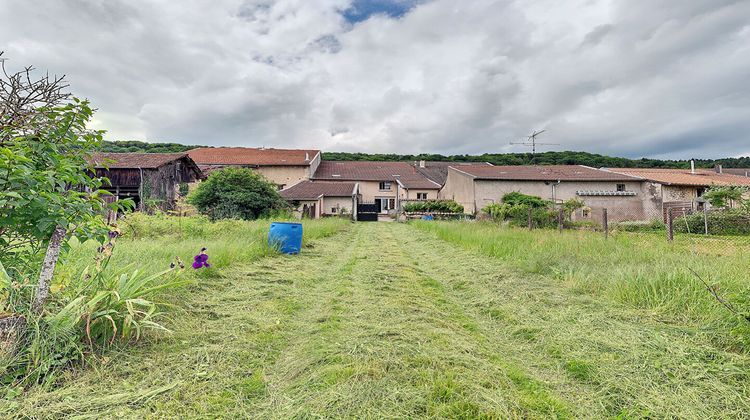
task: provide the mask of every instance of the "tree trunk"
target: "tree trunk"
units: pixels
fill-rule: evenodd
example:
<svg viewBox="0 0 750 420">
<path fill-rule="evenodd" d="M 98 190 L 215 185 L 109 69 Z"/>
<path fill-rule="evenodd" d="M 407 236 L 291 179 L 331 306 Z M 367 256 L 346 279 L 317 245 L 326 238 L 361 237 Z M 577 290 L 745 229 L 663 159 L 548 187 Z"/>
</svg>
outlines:
<svg viewBox="0 0 750 420">
<path fill-rule="evenodd" d="M 57 226 L 50 239 L 40 274 L 37 290 L 33 305 L 34 313 L 40 314 L 49 294 L 50 286 L 56 264 L 59 257 L 61 247 L 66 234 L 66 229 L 60 226 Z"/>
</svg>

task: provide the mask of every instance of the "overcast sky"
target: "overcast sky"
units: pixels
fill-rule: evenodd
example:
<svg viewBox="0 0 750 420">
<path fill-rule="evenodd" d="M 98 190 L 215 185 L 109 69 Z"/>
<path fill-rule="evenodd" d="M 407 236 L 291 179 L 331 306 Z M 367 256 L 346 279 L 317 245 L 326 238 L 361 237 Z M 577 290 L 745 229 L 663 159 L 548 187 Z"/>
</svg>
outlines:
<svg viewBox="0 0 750 420">
<path fill-rule="evenodd" d="M 712 157 L 750 155 L 750 0 L 520 0 L 516 1 L 368 0 L 97 0 L 0 0 L 0 45 L 11 69 L 30 64 L 51 73 L 66 73 L 76 96 L 89 98 L 98 109 L 95 125 L 108 131 L 109 140 L 139 140 L 196 144 L 319 148 L 324 150 L 405 153 L 433 152 L 445 154 L 526 151 L 508 143 L 538 129 L 548 129 L 538 141 L 561 144 L 540 150 L 579 150 L 631 157 Z"/>
</svg>

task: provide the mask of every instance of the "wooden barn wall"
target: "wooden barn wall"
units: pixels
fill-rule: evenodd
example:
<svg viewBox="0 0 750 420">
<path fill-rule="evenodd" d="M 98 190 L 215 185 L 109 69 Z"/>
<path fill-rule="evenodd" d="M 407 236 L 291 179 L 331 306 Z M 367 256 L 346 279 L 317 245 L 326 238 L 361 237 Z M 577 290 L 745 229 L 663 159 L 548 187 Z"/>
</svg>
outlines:
<svg viewBox="0 0 750 420">
<path fill-rule="evenodd" d="M 186 165 L 185 160 L 178 160 L 167 164 L 155 169 L 142 169 L 143 178 L 142 195 L 137 202 L 153 199 L 161 201 L 159 206 L 166 211 L 174 208 L 178 192 L 179 184 L 195 182 L 200 175 L 193 167 Z M 126 189 L 139 188 L 141 178 L 141 170 L 137 169 L 113 169 L 109 170 L 97 169 L 97 176 L 104 176 L 110 179 L 112 186 L 104 188 L 115 193 L 117 188 Z"/>
</svg>

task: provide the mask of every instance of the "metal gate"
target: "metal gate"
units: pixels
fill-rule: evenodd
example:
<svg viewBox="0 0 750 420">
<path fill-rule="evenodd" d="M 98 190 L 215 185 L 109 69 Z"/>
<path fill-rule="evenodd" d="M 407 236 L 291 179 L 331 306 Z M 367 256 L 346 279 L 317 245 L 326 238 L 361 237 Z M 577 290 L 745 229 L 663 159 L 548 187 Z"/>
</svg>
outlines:
<svg viewBox="0 0 750 420">
<path fill-rule="evenodd" d="M 357 205 L 357 221 L 378 221 L 378 216 L 380 209 L 379 203 L 371 202 L 359 202 Z"/>
</svg>

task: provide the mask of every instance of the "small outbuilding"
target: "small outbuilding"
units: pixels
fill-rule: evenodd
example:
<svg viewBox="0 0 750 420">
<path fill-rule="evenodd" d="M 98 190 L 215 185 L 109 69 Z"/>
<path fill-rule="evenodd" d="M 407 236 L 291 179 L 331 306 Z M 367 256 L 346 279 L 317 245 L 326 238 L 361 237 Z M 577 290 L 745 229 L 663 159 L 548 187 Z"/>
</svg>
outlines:
<svg viewBox="0 0 750 420">
<path fill-rule="evenodd" d="M 302 181 L 281 191 L 279 195 L 292 204 L 296 217 L 317 218 L 332 216 L 355 215 L 359 192 L 359 184 L 350 182 Z"/>
<path fill-rule="evenodd" d="M 175 208 L 176 201 L 180 194 L 180 189 L 185 190 L 189 184 L 204 178 L 203 174 L 194 161 L 185 153 L 98 153 L 93 156 L 93 162 L 97 177 L 107 177 L 112 185 L 103 185 L 102 189 L 112 192 L 114 199 L 129 198 L 134 200 L 138 209 L 143 209 L 145 203 L 151 202 L 163 210 L 171 210 Z"/>
</svg>

